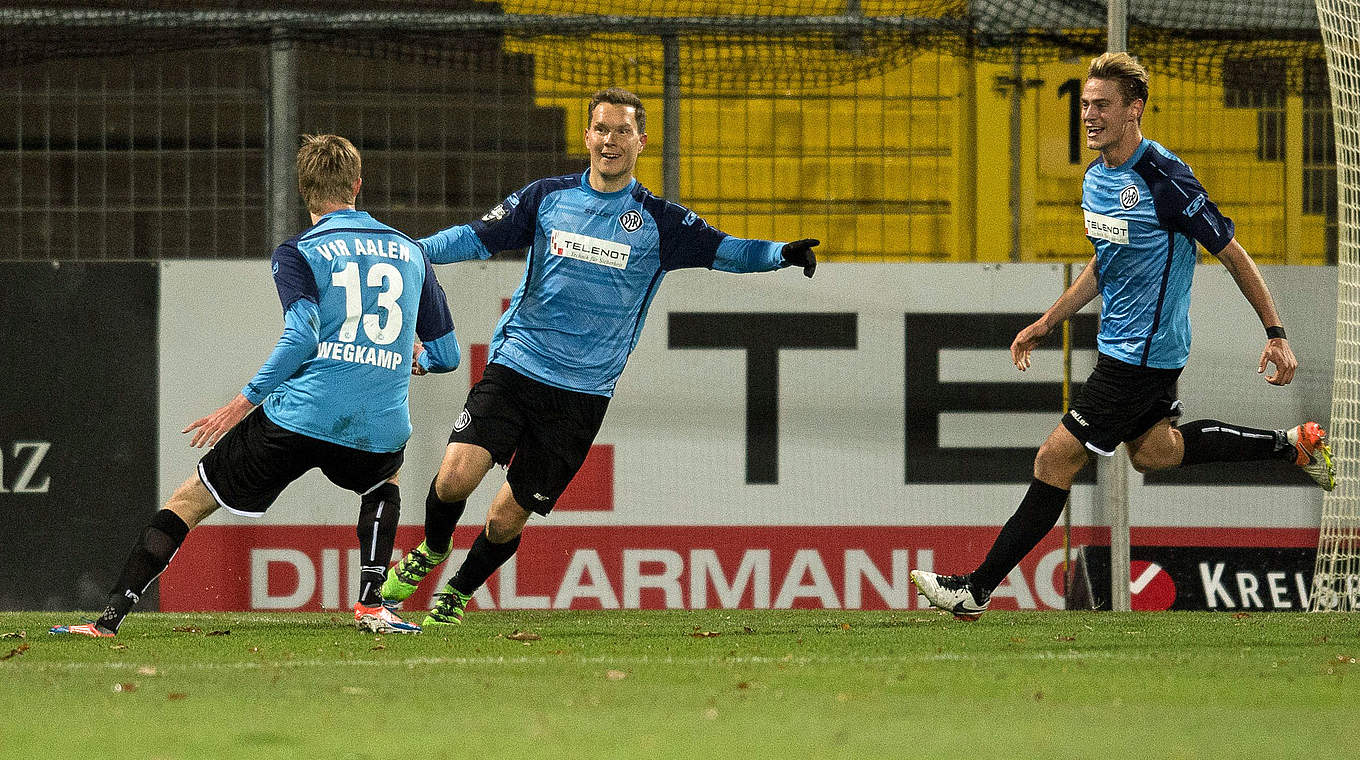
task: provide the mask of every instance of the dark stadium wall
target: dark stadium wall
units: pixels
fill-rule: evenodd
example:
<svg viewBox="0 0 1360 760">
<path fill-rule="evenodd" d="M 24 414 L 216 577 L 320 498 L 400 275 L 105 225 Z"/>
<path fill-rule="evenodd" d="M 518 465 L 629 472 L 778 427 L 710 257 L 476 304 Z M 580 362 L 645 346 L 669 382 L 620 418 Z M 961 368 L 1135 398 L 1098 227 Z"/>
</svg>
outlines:
<svg viewBox="0 0 1360 760">
<path fill-rule="evenodd" d="M 0 284 L 0 334 L 7 336 L 0 395 L 0 552 L 0 610 L 98 610 L 129 547 L 156 506 L 159 274 L 156 264 L 99 262 L 9 263 Z M 199 356 L 181 357 L 182 361 L 200 361 Z M 155 609 L 154 597 L 143 608 Z"/>
</svg>

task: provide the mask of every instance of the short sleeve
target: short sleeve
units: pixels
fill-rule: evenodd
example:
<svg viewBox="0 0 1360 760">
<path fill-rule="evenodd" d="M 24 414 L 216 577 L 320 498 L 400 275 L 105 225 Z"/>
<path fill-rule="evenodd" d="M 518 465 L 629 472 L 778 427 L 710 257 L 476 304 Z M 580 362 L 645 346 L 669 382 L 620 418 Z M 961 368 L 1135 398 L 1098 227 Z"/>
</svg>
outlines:
<svg viewBox="0 0 1360 760">
<path fill-rule="evenodd" d="M 644 201 L 644 208 L 655 220 L 659 237 L 659 255 L 661 268 L 667 271 L 685 268 L 712 268 L 721 242 L 729 236 L 710 225 L 696 213 L 678 204 L 651 196 Z"/>
<path fill-rule="evenodd" d="M 1158 218 L 1165 227 L 1193 238 L 1213 254 L 1221 252 L 1235 236 L 1234 222 L 1221 212 L 1189 168 L 1179 162 L 1167 161 L 1160 168 L 1164 176 L 1156 177 L 1151 183 Z"/>
</svg>

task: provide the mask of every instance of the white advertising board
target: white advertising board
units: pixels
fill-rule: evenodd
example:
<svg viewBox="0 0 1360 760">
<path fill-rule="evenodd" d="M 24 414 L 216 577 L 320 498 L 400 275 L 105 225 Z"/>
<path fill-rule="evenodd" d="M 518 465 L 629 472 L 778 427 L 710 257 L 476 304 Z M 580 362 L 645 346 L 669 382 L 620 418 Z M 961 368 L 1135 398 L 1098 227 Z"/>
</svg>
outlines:
<svg viewBox="0 0 1360 760">
<path fill-rule="evenodd" d="M 609 410 L 586 472 L 553 515 L 530 523 L 579 535 L 648 535 L 639 529 L 761 529 L 795 542 L 802 527 L 844 528 L 871 541 L 872 529 L 921 529 L 942 542 L 929 548 L 937 564 L 975 557 L 1014 510 L 1030 478 L 1032 453 L 1061 417 L 1061 351 L 1056 335 L 1025 374 L 1011 366 L 1007 348 L 1016 330 L 1050 305 L 1063 289 L 1061 265 L 828 264 L 810 281 L 795 270 L 753 276 L 686 270 L 666 275 Z M 1262 427 L 1286 427 L 1310 417 L 1326 424 L 1330 404 L 1336 270 L 1316 267 L 1267 268 L 1265 272 L 1302 365 L 1293 385 L 1270 387 L 1255 371 L 1264 340 L 1259 321 L 1222 267 L 1202 266 L 1193 289 L 1193 354 L 1178 388 L 1188 419 L 1211 418 Z M 160 349 L 160 488 L 163 498 L 191 474 L 199 453 L 178 430 L 228 400 L 265 360 L 281 328 L 281 312 L 265 262 L 167 262 L 162 277 Z M 1199 531 L 1202 542 L 1219 530 L 1231 542 L 1233 530 L 1272 530 L 1317 531 L 1321 493 L 1286 469 L 1205 467 L 1186 482 L 1131 475 L 1131 518 L 1137 543 L 1140 528 Z M 466 362 L 456 373 L 412 379 L 411 403 L 415 427 L 403 472 L 403 540 L 419 536 L 426 490 L 496 320 L 522 277 L 523 264 L 494 262 L 439 266 Z M 262 520 L 214 514 L 211 525 L 253 529 L 347 526 L 351 543 L 357 500 L 312 472 L 284 493 Z M 1079 317 L 1072 379 L 1081 382 L 1094 364 L 1095 303 Z M 1090 478 L 1072 489 L 1073 523 L 1083 527 L 1105 525 Z M 477 525 L 503 474 L 495 469 L 469 503 L 463 525 Z M 953 527 L 971 537 L 954 558 L 942 528 Z M 674 557 L 690 557 L 691 544 L 672 535 Z M 877 571 L 890 577 L 890 546 Z"/>
</svg>

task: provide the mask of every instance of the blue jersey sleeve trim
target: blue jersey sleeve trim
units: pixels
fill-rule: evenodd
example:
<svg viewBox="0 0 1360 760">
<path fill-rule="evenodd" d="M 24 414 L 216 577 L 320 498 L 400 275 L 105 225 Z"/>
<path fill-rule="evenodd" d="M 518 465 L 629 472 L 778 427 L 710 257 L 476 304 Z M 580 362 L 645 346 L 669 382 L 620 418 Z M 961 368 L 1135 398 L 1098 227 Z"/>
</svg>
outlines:
<svg viewBox="0 0 1360 760">
<path fill-rule="evenodd" d="M 782 254 L 783 244 L 771 241 L 742 239 L 728 236 L 719 244 L 712 268 L 716 270 L 734 273 L 742 273 L 765 272 L 780 269 L 783 265 Z"/>
<path fill-rule="evenodd" d="M 659 240 L 659 258 L 662 271 L 670 271 L 683 268 L 714 268 L 720 245 L 728 235 L 712 227 L 696 213 L 678 204 L 656 197 L 638 185 L 635 191 L 645 210 L 653 219 L 657 227 Z"/>
<path fill-rule="evenodd" d="M 416 360 L 419 365 L 428 372 L 438 373 L 449 372 L 457 369 L 461 362 L 461 353 L 456 334 L 452 331 L 434 340 L 423 342 L 424 350 Z"/>
<path fill-rule="evenodd" d="M 285 311 L 284 331 L 269 358 L 252 379 L 241 391 L 242 395 L 253 404 L 259 405 L 275 388 L 291 377 L 307 361 L 316 356 L 319 339 L 320 313 L 316 303 L 303 299 L 295 302 Z"/>
<path fill-rule="evenodd" d="M 417 241 L 430 261 L 436 264 L 447 264 L 476 259 L 481 260 L 487 259 L 493 254 L 482 242 L 469 225 L 458 225 L 444 230 Z"/>
<path fill-rule="evenodd" d="M 310 265 L 297 247 L 296 238 L 277 246 L 271 260 L 272 274 L 282 307 L 286 312 L 298 299 L 306 299 L 317 305 L 320 301 L 319 292 L 313 271 Z"/>
</svg>

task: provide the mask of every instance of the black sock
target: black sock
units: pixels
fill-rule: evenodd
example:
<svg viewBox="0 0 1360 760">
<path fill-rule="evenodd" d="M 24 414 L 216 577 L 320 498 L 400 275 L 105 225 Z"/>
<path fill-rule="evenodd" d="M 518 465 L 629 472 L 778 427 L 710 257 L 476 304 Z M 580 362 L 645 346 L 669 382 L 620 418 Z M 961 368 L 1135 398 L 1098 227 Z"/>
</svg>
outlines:
<svg viewBox="0 0 1360 760">
<path fill-rule="evenodd" d="M 162 508 L 154 516 L 129 554 L 122 571 L 110 593 L 107 606 L 96 621 L 98 627 L 108 632 L 116 633 L 123 620 L 151 584 L 166 568 L 191 529 L 175 512 Z"/>
<path fill-rule="evenodd" d="M 360 549 L 360 583 L 359 604 L 370 607 L 376 606 L 382 602 L 380 591 L 392 553 L 401 507 L 399 487 L 393 483 L 386 483 L 362 497 L 360 515 L 356 527 Z"/>
<path fill-rule="evenodd" d="M 449 583 L 452 588 L 468 596 L 484 584 L 489 577 L 515 553 L 520 543 L 520 534 L 507 542 L 498 544 L 490 542 L 484 528 L 473 543 L 465 560 Z"/>
<path fill-rule="evenodd" d="M 1006 576 L 1043 538 L 1056 524 L 1066 503 L 1069 491 L 1048 484 L 1037 479 L 1032 480 L 1028 490 L 1017 510 L 1004 526 L 981 565 L 971 574 L 970 581 L 976 591 L 989 594 Z"/>
<path fill-rule="evenodd" d="M 1184 455 L 1180 467 L 1213 462 L 1253 461 L 1294 458 L 1294 449 L 1288 442 L 1285 431 L 1257 429 L 1211 420 L 1198 420 L 1178 426 L 1184 441 Z"/>
<path fill-rule="evenodd" d="M 448 551 L 452 534 L 466 506 L 466 499 L 450 502 L 446 502 L 439 499 L 433 480 L 426 501 L 425 524 L 425 542 L 430 551 L 441 554 Z"/>
</svg>

